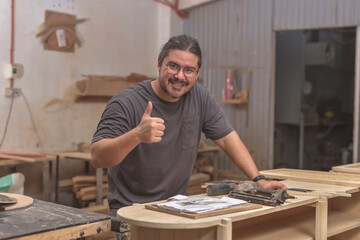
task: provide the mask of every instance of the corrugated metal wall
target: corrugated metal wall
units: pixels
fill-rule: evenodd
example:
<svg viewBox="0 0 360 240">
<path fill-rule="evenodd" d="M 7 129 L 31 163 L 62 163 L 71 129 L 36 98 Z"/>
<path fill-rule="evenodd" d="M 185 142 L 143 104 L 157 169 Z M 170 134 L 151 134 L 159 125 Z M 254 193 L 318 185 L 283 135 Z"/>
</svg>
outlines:
<svg viewBox="0 0 360 240">
<path fill-rule="evenodd" d="M 274 50 L 274 31 L 334 27 L 351 26 L 360 25 L 360 0 L 227 0 L 223 0 L 210 3 L 190 10 L 184 25 L 184 33 L 188 34 L 197 38 L 202 48 L 204 61 L 201 77 L 204 85 L 209 88 L 213 95 L 220 101 L 223 97 L 224 82 L 226 67 L 235 66 L 251 69 L 253 73 L 250 96 L 249 126 L 245 127 L 246 115 L 245 110 L 239 110 L 229 104 L 222 104 L 227 115 L 242 139 L 250 151 L 259 169 L 268 169 L 272 165 L 268 163 L 271 158 L 273 144 L 270 140 L 273 132 L 273 106 Z M 220 168 L 235 169 L 225 155 L 221 154 Z"/>
<path fill-rule="evenodd" d="M 288 30 L 301 29 L 322 28 L 335 27 L 354 26 L 360 24 L 360 17 L 359 13 L 360 9 L 360 0 L 274 0 L 274 30 Z"/>
<path fill-rule="evenodd" d="M 205 86 L 207 86 L 215 97 L 219 100 L 223 98 L 224 80 L 227 67 L 241 67 L 253 70 L 251 85 L 249 120 L 249 124 L 246 128 L 246 111 L 237 109 L 233 104 L 222 104 L 227 115 L 254 158 L 259 168 L 264 169 L 268 168 L 268 158 L 269 146 L 268 142 L 269 126 L 269 110 L 268 103 L 270 99 L 270 86 L 271 40 L 272 19 L 271 16 L 272 2 L 267 0 L 257 0 L 237 1 L 231 0 L 229 1 L 219 1 L 197 8 L 191 10 L 188 19 L 185 20 L 184 28 L 184 32 L 198 39 L 203 51 L 203 55 L 204 63 L 201 77 Z M 222 153 L 220 164 L 220 168 L 231 168 L 230 162 Z M 242 86 L 246 89 L 246 74 L 240 74 L 245 80 L 240 82 L 245 84 Z"/>
</svg>

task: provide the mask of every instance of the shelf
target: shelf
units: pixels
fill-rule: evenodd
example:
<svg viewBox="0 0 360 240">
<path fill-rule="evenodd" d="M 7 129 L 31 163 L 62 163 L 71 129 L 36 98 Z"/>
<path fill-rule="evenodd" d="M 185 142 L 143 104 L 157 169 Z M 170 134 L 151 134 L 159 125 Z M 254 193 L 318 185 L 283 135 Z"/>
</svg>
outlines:
<svg viewBox="0 0 360 240">
<path fill-rule="evenodd" d="M 313 240 L 315 235 L 315 212 L 297 216 L 293 216 L 290 218 L 278 219 L 271 221 L 263 222 L 258 224 L 254 224 L 241 228 L 237 228 L 234 226 L 236 229 L 233 233 L 233 239 L 250 240 L 259 240 L 280 239 L 303 240 Z M 249 218 L 243 221 L 251 221 Z"/>
<path fill-rule="evenodd" d="M 241 229 L 242 228 L 237 228 L 237 233 L 234 237 L 234 239 L 258 240 L 275 239 L 288 239 L 287 237 L 291 236 L 291 239 L 313 239 L 313 236 L 315 236 L 314 230 L 315 222 L 314 215 L 308 214 L 303 215 L 305 216 L 292 217 L 290 222 L 289 219 L 281 221 L 271 221 Z M 328 218 L 328 238 L 344 232 L 355 229 L 360 227 L 360 216 L 355 216 L 346 212 L 334 211 L 330 211 Z"/>
<path fill-rule="evenodd" d="M 241 99 L 223 99 L 222 98 L 221 103 L 237 104 L 244 104 L 248 103 L 248 102 Z"/>
<path fill-rule="evenodd" d="M 360 216 L 355 216 L 348 212 L 333 211 L 333 210 L 329 212 L 328 221 L 328 237 L 330 237 L 338 234 L 347 231 L 360 227 Z"/>
</svg>

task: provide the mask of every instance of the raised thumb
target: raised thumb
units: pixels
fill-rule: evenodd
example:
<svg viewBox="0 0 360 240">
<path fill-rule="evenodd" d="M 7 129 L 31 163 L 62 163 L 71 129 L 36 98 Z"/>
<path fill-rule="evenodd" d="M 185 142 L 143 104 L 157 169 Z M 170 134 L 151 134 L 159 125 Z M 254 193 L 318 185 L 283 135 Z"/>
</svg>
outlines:
<svg viewBox="0 0 360 240">
<path fill-rule="evenodd" d="M 148 105 L 145 111 L 143 116 L 147 117 L 151 117 L 152 108 L 153 108 L 151 100 L 150 102 L 149 100 Z"/>
</svg>

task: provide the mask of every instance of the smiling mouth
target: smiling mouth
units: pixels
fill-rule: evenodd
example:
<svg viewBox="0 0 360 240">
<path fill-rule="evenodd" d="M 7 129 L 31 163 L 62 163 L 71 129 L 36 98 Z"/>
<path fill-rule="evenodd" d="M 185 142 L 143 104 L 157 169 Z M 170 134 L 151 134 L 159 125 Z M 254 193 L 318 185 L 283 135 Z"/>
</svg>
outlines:
<svg viewBox="0 0 360 240">
<path fill-rule="evenodd" d="M 188 86 L 189 84 L 188 82 L 184 81 L 179 81 L 179 80 L 175 78 L 171 78 L 170 77 L 169 82 L 175 86 L 176 87 Z"/>
</svg>

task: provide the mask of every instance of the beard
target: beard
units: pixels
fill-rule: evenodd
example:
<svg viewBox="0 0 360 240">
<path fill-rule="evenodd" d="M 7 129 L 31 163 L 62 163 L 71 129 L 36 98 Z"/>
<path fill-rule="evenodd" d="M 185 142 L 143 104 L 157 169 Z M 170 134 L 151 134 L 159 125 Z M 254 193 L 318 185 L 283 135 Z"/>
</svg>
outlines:
<svg viewBox="0 0 360 240">
<path fill-rule="evenodd" d="M 185 81 L 182 81 L 177 78 L 174 77 L 170 78 L 167 80 L 164 79 L 159 77 L 160 86 L 165 93 L 171 98 L 176 99 L 180 99 L 180 97 L 188 92 L 189 92 L 189 90 L 180 95 L 180 96 L 172 94 L 168 89 L 168 87 L 173 87 L 171 86 L 172 84 L 177 85 L 181 85 L 182 87 L 186 86 L 185 87 L 189 85 L 189 82 Z"/>
</svg>

